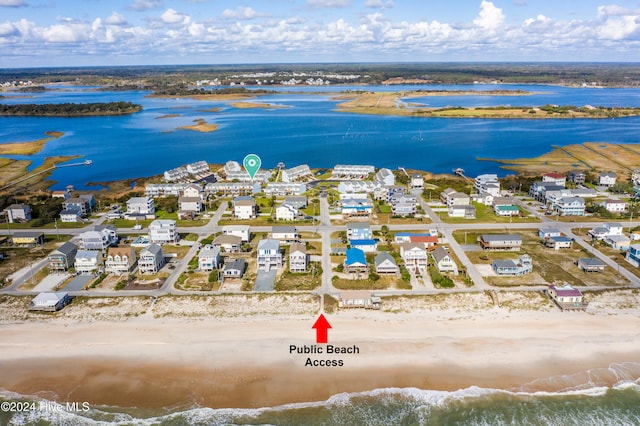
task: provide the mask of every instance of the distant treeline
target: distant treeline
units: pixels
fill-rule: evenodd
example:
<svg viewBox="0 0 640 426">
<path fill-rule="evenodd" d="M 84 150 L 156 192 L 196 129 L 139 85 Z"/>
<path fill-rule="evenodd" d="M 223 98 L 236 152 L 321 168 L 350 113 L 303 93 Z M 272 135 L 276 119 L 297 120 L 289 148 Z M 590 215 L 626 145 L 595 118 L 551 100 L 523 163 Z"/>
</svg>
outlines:
<svg viewBox="0 0 640 426">
<path fill-rule="evenodd" d="M 48 104 L 28 104 L 8 105 L 0 104 L 0 115 L 7 116 L 90 116 L 113 115 L 121 115 L 134 113 L 142 110 L 142 106 L 138 104 L 134 104 L 130 102 L 111 102 L 109 103 L 88 103 L 84 104 L 74 103 Z"/>
<path fill-rule="evenodd" d="M 215 89 L 194 88 L 186 85 L 175 85 L 173 86 L 165 87 L 156 89 L 153 94 L 157 96 L 189 96 L 200 95 L 223 94 L 259 94 L 278 93 L 275 91 L 271 91 L 262 89 L 250 90 L 244 87 L 238 87 Z"/>
</svg>

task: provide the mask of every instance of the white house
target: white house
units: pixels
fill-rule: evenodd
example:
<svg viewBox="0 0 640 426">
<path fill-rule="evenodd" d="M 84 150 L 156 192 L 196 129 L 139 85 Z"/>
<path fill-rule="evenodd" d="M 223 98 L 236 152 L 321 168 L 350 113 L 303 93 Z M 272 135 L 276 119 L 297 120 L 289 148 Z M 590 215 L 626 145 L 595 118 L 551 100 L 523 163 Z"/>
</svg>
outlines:
<svg viewBox="0 0 640 426">
<path fill-rule="evenodd" d="M 164 266 L 165 262 L 164 255 L 161 247 L 157 244 L 151 244 L 146 247 L 140 252 L 140 256 L 138 260 L 138 269 L 140 274 L 152 274 L 156 273 Z"/>
<path fill-rule="evenodd" d="M 116 228 L 112 225 L 106 226 L 98 226 L 94 226 L 94 231 L 85 231 L 79 235 L 80 245 L 84 250 L 102 250 L 112 245 L 116 245 L 119 239 Z"/>
<path fill-rule="evenodd" d="M 414 174 L 411 176 L 410 187 L 410 188 L 419 189 L 423 189 L 424 185 L 424 178 L 422 175 L 418 174 Z"/>
<path fill-rule="evenodd" d="M 558 200 L 553 204 L 552 209 L 556 211 L 558 215 L 565 216 L 585 216 L 585 203 L 583 198 L 575 197 L 563 197 Z"/>
<path fill-rule="evenodd" d="M 391 186 L 395 185 L 395 176 L 392 171 L 386 168 L 382 168 L 376 173 L 375 178 L 375 180 L 381 184 L 383 186 Z"/>
<path fill-rule="evenodd" d="M 205 197 L 205 194 L 201 186 L 196 184 L 192 183 L 190 184 L 186 184 L 180 192 L 183 197 L 192 198 L 200 198 L 201 201 L 204 201 Z"/>
<path fill-rule="evenodd" d="M 549 182 L 559 186 L 566 186 L 566 176 L 562 174 L 556 173 L 547 173 L 542 175 L 542 182 Z"/>
<path fill-rule="evenodd" d="M 179 210 L 184 212 L 188 212 L 199 213 L 203 210 L 202 201 L 199 196 L 195 197 L 189 197 L 183 196 L 178 199 L 179 206 Z"/>
<path fill-rule="evenodd" d="M 130 246 L 124 246 L 122 247 L 111 247 L 108 249 L 107 256 L 105 260 L 105 272 L 120 274 L 125 274 L 132 270 L 136 262 L 136 254 L 134 248 Z"/>
<path fill-rule="evenodd" d="M 307 164 L 301 164 L 303 165 L 296 166 L 292 168 L 282 170 L 281 175 L 283 182 L 288 183 L 294 182 L 300 180 L 307 180 L 313 178 L 312 172 Z"/>
<path fill-rule="evenodd" d="M 250 238 L 250 225 L 226 225 L 222 227 L 222 233 L 225 235 L 232 235 L 240 237 L 242 242 L 249 242 Z"/>
<path fill-rule="evenodd" d="M 395 274 L 400 270 L 394 258 L 388 252 L 384 251 L 378 254 L 374 259 L 374 264 L 376 273 L 381 274 Z"/>
<path fill-rule="evenodd" d="M 175 181 L 187 178 L 189 174 L 186 168 L 182 166 L 176 168 L 168 170 L 163 173 L 164 179 L 169 182 L 174 181 Z"/>
<path fill-rule="evenodd" d="M 282 241 L 296 241 L 300 238 L 296 226 L 273 226 L 272 229 L 271 238 Z"/>
<path fill-rule="evenodd" d="M 431 255 L 439 272 L 450 272 L 457 273 L 457 266 L 451 257 L 448 251 L 444 247 L 440 246 L 432 251 Z"/>
<path fill-rule="evenodd" d="M 306 247 L 304 243 L 295 243 L 290 246 L 289 255 L 289 268 L 291 272 L 306 272 L 307 268 L 308 260 L 308 256 L 306 251 Z"/>
<path fill-rule="evenodd" d="M 280 244 L 279 240 L 269 239 L 259 241 L 257 249 L 257 269 L 269 271 L 272 268 L 278 268 L 282 267 L 283 261 L 280 249 Z"/>
<path fill-rule="evenodd" d="M 592 238 L 600 240 L 610 236 L 617 235 L 623 235 L 623 226 L 619 223 L 609 222 L 604 224 L 600 227 L 596 227 L 587 232 Z"/>
<path fill-rule="evenodd" d="M 290 204 L 284 203 L 276 208 L 276 220 L 294 220 L 298 218 L 299 214 L 299 210 Z"/>
<path fill-rule="evenodd" d="M 179 241 L 179 235 L 177 231 L 176 221 L 169 219 L 159 219 L 151 222 L 149 226 L 149 237 L 151 242 L 158 243 L 173 243 Z"/>
<path fill-rule="evenodd" d="M 12 204 L 5 208 L 4 210 L 6 218 L 9 223 L 21 222 L 25 222 L 31 220 L 31 209 L 29 205 L 23 204 Z"/>
<path fill-rule="evenodd" d="M 623 213 L 626 209 L 627 206 L 625 201 L 621 200 L 613 199 L 606 199 L 602 204 L 602 205 L 608 212 L 615 213 Z"/>
<path fill-rule="evenodd" d="M 129 199 L 126 203 L 127 210 L 125 214 L 125 218 L 133 219 L 136 218 L 143 218 L 150 219 L 155 218 L 155 211 L 154 200 L 150 197 L 145 196 L 143 197 L 133 197 Z"/>
<path fill-rule="evenodd" d="M 188 173 L 194 175 L 206 175 L 210 174 L 210 170 L 209 166 L 207 162 L 203 160 L 192 163 L 188 164 L 187 164 L 185 168 Z"/>
<path fill-rule="evenodd" d="M 206 245 L 200 252 L 198 256 L 198 261 L 199 269 L 203 271 L 211 271 L 218 268 L 220 263 L 220 250 L 218 247 Z"/>
<path fill-rule="evenodd" d="M 400 247 L 400 254 L 405 263 L 406 268 L 416 268 L 420 270 L 426 270 L 428 263 L 428 258 L 427 251 L 422 244 L 412 243 L 403 243 Z"/>
<path fill-rule="evenodd" d="M 246 220 L 253 219 L 257 217 L 257 208 L 256 203 L 254 198 L 250 196 L 238 196 L 233 201 L 233 214 L 236 219 L 241 220 Z"/>
<path fill-rule="evenodd" d="M 237 252 L 241 250 L 242 246 L 242 238 L 236 235 L 224 234 L 218 236 L 212 241 L 212 245 L 221 249 L 228 253 Z"/>
<path fill-rule="evenodd" d="M 75 257 L 74 266 L 75 270 L 79 273 L 84 274 L 96 272 L 102 267 L 102 254 L 100 251 L 90 250 L 78 250 Z"/>
<path fill-rule="evenodd" d="M 375 172 L 375 167 L 371 165 L 343 165 L 339 164 L 334 166 L 332 173 L 333 178 L 360 179 L 366 178 L 369 174 Z"/>
<path fill-rule="evenodd" d="M 598 185 L 608 187 L 615 185 L 617 178 L 617 174 L 614 172 L 606 172 L 608 173 L 603 173 L 598 176 Z"/>
</svg>

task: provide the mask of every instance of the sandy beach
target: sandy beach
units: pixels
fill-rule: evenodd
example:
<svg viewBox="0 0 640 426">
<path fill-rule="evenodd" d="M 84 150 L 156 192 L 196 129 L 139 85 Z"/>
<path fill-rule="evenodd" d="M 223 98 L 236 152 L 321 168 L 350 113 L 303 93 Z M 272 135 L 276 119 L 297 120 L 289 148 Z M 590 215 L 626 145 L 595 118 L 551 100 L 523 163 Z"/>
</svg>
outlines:
<svg viewBox="0 0 640 426">
<path fill-rule="evenodd" d="M 91 404 L 143 408 L 182 407 L 194 404 L 211 407 L 261 407 L 297 402 L 320 401 L 342 392 L 355 392 L 392 387 L 414 387 L 438 390 L 455 390 L 473 386 L 528 391 L 555 391 L 616 384 L 619 380 L 640 378 L 640 319 L 635 291 L 596 295 L 588 312 L 563 313 L 545 303 L 534 309 L 524 309 L 526 297 L 512 296 L 512 308 L 492 308 L 484 294 L 465 294 L 431 300 L 427 298 L 399 298 L 388 301 L 387 311 L 342 311 L 326 315 L 333 328 L 329 332 L 329 345 L 358 348 L 359 354 L 291 354 L 290 345 L 301 347 L 315 345 L 315 331 L 310 328 L 318 314 L 314 298 L 308 295 L 250 297 L 240 296 L 169 298 L 159 300 L 151 309 L 144 299 L 91 302 L 69 306 L 57 315 L 20 316 L 16 300 L 9 302 L 0 329 L 0 387 L 10 391 L 61 401 L 87 401 Z M 306 359 L 342 360 L 342 367 L 305 367 Z"/>
</svg>

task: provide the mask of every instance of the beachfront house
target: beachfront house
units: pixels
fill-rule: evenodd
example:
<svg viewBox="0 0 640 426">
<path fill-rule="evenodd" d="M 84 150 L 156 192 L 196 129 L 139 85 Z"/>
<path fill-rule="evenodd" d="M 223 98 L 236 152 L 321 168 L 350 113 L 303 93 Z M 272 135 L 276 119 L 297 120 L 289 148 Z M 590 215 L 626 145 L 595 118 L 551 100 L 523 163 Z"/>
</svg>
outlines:
<svg viewBox="0 0 640 426">
<path fill-rule="evenodd" d="M 163 172 L 163 177 L 167 182 L 171 182 L 185 179 L 189 177 L 189 174 L 185 167 L 181 166 Z"/>
<path fill-rule="evenodd" d="M 371 165 L 344 165 L 338 164 L 333 167 L 332 173 L 332 178 L 337 179 L 364 179 L 370 174 L 375 172 L 375 167 Z"/>
<path fill-rule="evenodd" d="M 395 176 L 392 171 L 386 168 L 381 168 L 375 175 L 375 181 L 379 183 L 380 185 L 385 186 L 391 186 L 395 185 Z"/>
<path fill-rule="evenodd" d="M 365 254 L 362 250 L 355 248 L 351 248 L 346 250 L 346 254 L 345 259 L 343 264 L 345 273 L 367 273 L 369 268 L 366 259 Z"/>
<path fill-rule="evenodd" d="M 222 233 L 225 235 L 232 235 L 240 237 L 242 242 L 246 243 L 250 241 L 251 234 L 250 233 L 250 225 L 226 225 L 222 227 Z"/>
<path fill-rule="evenodd" d="M 378 254 L 374 259 L 374 264 L 376 273 L 381 274 L 395 274 L 400 270 L 393 256 L 387 252 L 383 251 Z"/>
<path fill-rule="evenodd" d="M 239 196 L 233 199 L 233 215 L 235 219 L 240 220 L 246 220 L 255 219 L 257 216 L 257 206 L 254 198 L 250 196 Z"/>
<path fill-rule="evenodd" d="M 149 238 L 151 242 L 160 244 L 167 243 L 176 243 L 179 239 L 179 234 L 177 230 L 176 220 L 166 219 L 159 219 L 151 222 L 149 226 Z"/>
<path fill-rule="evenodd" d="M 133 270 L 137 260 L 136 253 L 133 247 L 129 246 L 123 246 L 119 247 L 109 247 L 105 261 L 105 272 L 117 274 L 126 274 L 132 270 Z"/>
<path fill-rule="evenodd" d="M 290 272 L 306 272 L 308 263 L 308 257 L 306 249 L 306 245 L 303 243 L 295 243 L 290 246 L 289 251 L 289 268 Z"/>
<path fill-rule="evenodd" d="M 26 222 L 32 219 L 32 215 L 30 206 L 26 204 L 11 204 L 3 210 L 8 223 Z"/>
<path fill-rule="evenodd" d="M 198 256 L 198 266 L 201 271 L 211 271 L 218 268 L 220 264 L 220 249 L 217 247 L 209 245 L 206 245 L 200 252 Z"/>
<path fill-rule="evenodd" d="M 450 255 L 448 251 L 445 247 L 440 246 L 431 252 L 431 256 L 434 261 L 434 263 L 439 272 L 451 272 L 457 274 L 457 265 Z"/>
<path fill-rule="evenodd" d="M 580 290 L 569 285 L 570 284 L 566 284 L 562 286 L 549 285 L 546 292 L 551 299 L 562 310 L 585 310 L 589 304 L 583 301 L 583 296 Z"/>
<path fill-rule="evenodd" d="M 155 274 L 164 266 L 165 262 L 163 251 L 161 246 L 155 243 L 147 246 L 141 252 L 138 261 L 138 270 L 140 274 Z"/>
<path fill-rule="evenodd" d="M 424 185 L 424 178 L 422 175 L 418 174 L 412 174 L 410 182 L 409 187 L 413 189 L 423 189 Z"/>
<path fill-rule="evenodd" d="M 239 252 L 242 247 L 242 238 L 236 235 L 227 234 L 223 234 L 218 236 L 213 240 L 211 245 L 218 248 L 227 253 Z"/>
<path fill-rule="evenodd" d="M 73 242 L 65 242 L 64 244 L 51 252 L 48 256 L 48 261 L 49 271 L 56 272 L 66 271 L 73 266 L 78 248 Z"/>
<path fill-rule="evenodd" d="M 39 231 L 15 231 L 11 237 L 11 241 L 13 245 L 17 246 L 26 247 L 32 247 L 44 245 L 44 233 Z"/>
<path fill-rule="evenodd" d="M 517 260 L 513 260 L 509 259 L 505 260 L 501 259 L 497 259 L 492 262 L 492 268 L 497 275 L 506 276 L 519 276 L 531 273 L 533 269 L 532 260 L 530 256 L 525 254 L 519 256 Z"/>
<path fill-rule="evenodd" d="M 41 292 L 34 298 L 30 302 L 28 310 L 33 311 L 44 311 L 53 312 L 58 311 L 71 302 L 71 298 L 67 292 Z"/>
<path fill-rule="evenodd" d="M 74 263 L 74 267 L 77 273 L 83 274 L 87 274 L 97 272 L 102 268 L 103 260 L 101 251 L 93 250 L 78 250 L 75 259 Z"/>
<path fill-rule="evenodd" d="M 268 271 L 274 268 L 280 268 L 283 264 L 283 258 L 280 249 L 280 241 L 273 239 L 265 239 L 258 242 L 257 253 L 257 269 Z"/>
<path fill-rule="evenodd" d="M 522 238 L 516 234 L 484 234 L 477 238 L 482 249 L 486 251 L 519 251 L 522 245 Z"/>
<path fill-rule="evenodd" d="M 313 175 L 308 165 L 307 164 L 303 164 L 287 169 L 282 169 L 281 174 L 282 182 L 289 183 L 299 181 L 313 180 Z"/>
<path fill-rule="evenodd" d="M 246 264 L 245 260 L 241 258 L 237 258 L 230 261 L 225 262 L 222 272 L 223 277 L 228 278 L 242 278 L 246 269 Z"/>
<path fill-rule="evenodd" d="M 428 256 L 427 251 L 422 244 L 412 243 L 403 243 L 400 247 L 400 254 L 407 268 L 415 269 L 419 271 L 423 271 L 427 269 L 428 263 Z"/>
</svg>

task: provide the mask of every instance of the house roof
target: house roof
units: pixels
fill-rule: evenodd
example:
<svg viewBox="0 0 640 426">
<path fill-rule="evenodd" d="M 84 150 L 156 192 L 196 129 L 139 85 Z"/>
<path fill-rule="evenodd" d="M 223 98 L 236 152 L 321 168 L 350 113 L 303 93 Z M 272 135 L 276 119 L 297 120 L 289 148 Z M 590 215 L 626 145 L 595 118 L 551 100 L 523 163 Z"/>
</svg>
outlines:
<svg viewBox="0 0 640 426">
<path fill-rule="evenodd" d="M 78 246 L 71 242 L 65 242 L 64 244 L 59 247 L 55 250 L 52 252 L 57 252 L 61 253 L 65 255 L 68 255 L 73 252 L 73 251 L 78 249 Z"/>
<path fill-rule="evenodd" d="M 290 254 L 292 254 L 296 252 L 300 252 L 306 254 L 306 244 L 302 243 L 294 243 L 290 245 Z"/>
<path fill-rule="evenodd" d="M 76 255 L 76 260 L 97 260 L 100 253 L 99 251 L 91 250 L 78 250 L 78 251 Z"/>
<path fill-rule="evenodd" d="M 500 211 L 519 211 L 519 207 L 515 205 L 496 205 L 496 209 Z"/>
<path fill-rule="evenodd" d="M 272 239 L 263 239 L 265 240 L 261 240 L 258 244 L 258 250 L 279 250 L 280 246 L 280 241 Z"/>
<path fill-rule="evenodd" d="M 219 257 L 220 252 L 219 248 L 214 246 L 210 248 L 202 249 L 199 254 L 199 258 L 215 258 Z"/>
<path fill-rule="evenodd" d="M 296 227 L 294 226 L 289 225 L 286 225 L 282 226 L 273 226 L 272 229 L 272 234 L 275 233 L 296 233 L 297 231 Z"/>
<path fill-rule="evenodd" d="M 147 253 L 154 254 L 152 255 L 156 256 L 162 253 L 162 248 L 160 245 L 153 243 L 146 247 L 141 251 L 141 255 L 143 255 Z"/>
<path fill-rule="evenodd" d="M 229 232 L 238 231 L 245 232 L 249 231 L 250 227 L 249 225 L 226 225 L 222 227 L 222 231 L 225 232 Z"/>
<path fill-rule="evenodd" d="M 424 251 L 426 250 L 423 245 L 423 244 L 408 242 L 409 243 L 405 243 L 401 244 L 401 249 L 404 251 L 413 250 L 417 250 Z"/>
<path fill-rule="evenodd" d="M 571 238 L 564 236 L 555 236 L 550 238 L 552 239 L 550 240 L 557 242 L 571 242 L 572 240 Z"/>
<path fill-rule="evenodd" d="M 360 240 L 349 240 L 349 244 L 353 246 L 377 246 L 377 241 L 372 239 L 362 239 Z"/>
<path fill-rule="evenodd" d="M 233 203 L 235 204 L 239 202 L 249 202 L 253 204 L 255 204 L 255 200 L 253 197 L 249 196 L 239 196 L 235 198 L 234 197 Z"/>
<path fill-rule="evenodd" d="M 397 265 L 395 260 L 392 255 L 385 251 L 381 251 L 376 257 L 375 256 L 374 263 L 377 267 L 386 261 L 390 261 L 393 265 Z"/>
<path fill-rule="evenodd" d="M 45 235 L 43 232 L 35 231 L 15 231 L 13 235 L 14 238 L 38 238 Z"/>
<path fill-rule="evenodd" d="M 497 259 L 493 261 L 492 266 L 495 268 L 516 268 L 517 266 L 516 262 L 512 260 L 509 260 Z"/>
<path fill-rule="evenodd" d="M 582 294 L 579 289 L 577 289 L 567 284 L 566 285 L 557 287 L 553 285 L 549 285 L 549 288 L 554 290 L 558 296 L 562 297 L 581 296 L 582 296 Z"/>
<path fill-rule="evenodd" d="M 447 256 L 449 255 L 448 251 L 443 247 L 439 246 L 431 253 L 436 262 L 439 262 Z"/>
<path fill-rule="evenodd" d="M 109 247 L 107 252 L 109 256 L 114 256 L 118 255 L 123 256 L 127 256 L 127 257 L 131 256 L 133 249 L 131 246 L 123 246 L 119 247 Z"/>
<path fill-rule="evenodd" d="M 198 197 L 186 197 L 182 196 L 183 197 L 179 197 L 178 203 L 193 202 L 191 203 L 195 202 L 200 203 L 201 201 L 202 200 Z"/>
<path fill-rule="evenodd" d="M 542 176 L 547 177 L 555 179 L 559 179 L 566 178 L 565 175 L 557 173 L 547 173 Z"/>
<path fill-rule="evenodd" d="M 348 266 L 360 264 L 365 265 L 367 264 L 365 255 L 363 251 L 359 249 L 355 248 L 351 248 L 346 250 L 346 255 L 345 264 Z"/>
<path fill-rule="evenodd" d="M 554 228 L 551 228 L 547 229 L 540 229 L 540 231 L 546 234 L 559 234 L 562 232 L 559 230 Z"/>
<path fill-rule="evenodd" d="M 236 258 L 238 259 L 233 259 L 233 261 L 225 263 L 224 266 L 223 270 L 225 271 L 232 270 L 238 270 L 242 272 L 244 271 L 245 267 L 245 260 L 241 258 Z"/>
<path fill-rule="evenodd" d="M 580 258 L 579 257 L 578 262 L 583 264 L 587 266 L 595 266 L 593 267 L 605 266 L 605 263 L 599 259 L 595 258 Z"/>
<path fill-rule="evenodd" d="M 410 235 L 409 238 L 411 243 L 436 243 L 438 242 L 438 238 L 437 236 L 417 235 Z"/>
<path fill-rule="evenodd" d="M 10 205 L 3 210 L 7 211 L 5 210 L 11 210 L 18 209 L 22 210 L 26 209 L 30 209 L 29 205 L 23 204 L 12 204 Z"/>
<path fill-rule="evenodd" d="M 482 240 L 487 242 L 494 241 L 520 241 L 522 240 L 520 235 L 516 234 L 484 234 L 482 235 L 481 236 Z"/>
<path fill-rule="evenodd" d="M 242 243 L 242 237 L 236 235 L 224 234 L 223 234 L 218 236 L 213 240 L 212 244 L 215 245 L 226 245 L 224 244 L 238 245 Z"/>
<path fill-rule="evenodd" d="M 37 295 L 33 300 L 32 298 L 32 304 L 36 306 L 48 306 L 52 307 L 56 305 L 59 301 L 67 297 L 68 293 L 64 292 L 42 292 Z"/>
<path fill-rule="evenodd" d="M 346 224 L 347 228 L 348 229 L 370 229 L 370 224 L 366 222 L 350 222 Z"/>
</svg>

